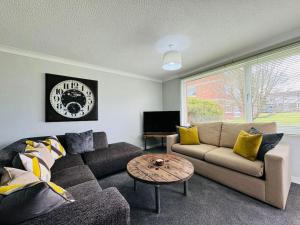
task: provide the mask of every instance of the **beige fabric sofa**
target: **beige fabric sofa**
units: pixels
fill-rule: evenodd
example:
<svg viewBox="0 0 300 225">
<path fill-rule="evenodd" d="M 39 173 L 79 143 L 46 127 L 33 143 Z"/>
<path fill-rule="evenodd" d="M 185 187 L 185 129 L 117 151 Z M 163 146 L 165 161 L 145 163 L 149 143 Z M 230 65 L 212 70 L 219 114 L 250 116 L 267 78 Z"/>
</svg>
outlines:
<svg viewBox="0 0 300 225">
<path fill-rule="evenodd" d="M 265 133 L 276 133 L 276 123 L 230 123 L 215 122 L 211 123 L 192 124 L 198 127 L 200 145 L 180 145 L 178 142 L 178 134 L 167 136 L 167 152 L 182 156 L 192 162 L 195 168 L 195 172 L 203 176 L 207 177 L 246 194 L 281 209 L 285 208 L 286 202 L 288 195 L 291 181 L 290 170 L 290 159 L 289 146 L 280 143 L 275 148 L 271 150 L 265 155 L 264 162 L 256 160 L 255 162 L 246 159 L 234 153 L 232 149 L 240 130 L 248 131 L 252 126 Z"/>
</svg>

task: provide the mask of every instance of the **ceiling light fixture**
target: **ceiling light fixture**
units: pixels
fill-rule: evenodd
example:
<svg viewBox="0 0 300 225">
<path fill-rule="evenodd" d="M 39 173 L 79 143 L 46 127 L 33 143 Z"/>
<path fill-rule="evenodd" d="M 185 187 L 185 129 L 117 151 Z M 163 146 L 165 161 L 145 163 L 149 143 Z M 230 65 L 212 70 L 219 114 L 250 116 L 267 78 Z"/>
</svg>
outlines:
<svg viewBox="0 0 300 225">
<path fill-rule="evenodd" d="M 166 52 L 163 56 L 163 64 L 162 68 L 165 70 L 170 71 L 179 70 L 182 66 L 181 53 L 179 51 L 173 50 L 174 45 L 170 44 L 169 46 L 170 50 Z"/>
</svg>

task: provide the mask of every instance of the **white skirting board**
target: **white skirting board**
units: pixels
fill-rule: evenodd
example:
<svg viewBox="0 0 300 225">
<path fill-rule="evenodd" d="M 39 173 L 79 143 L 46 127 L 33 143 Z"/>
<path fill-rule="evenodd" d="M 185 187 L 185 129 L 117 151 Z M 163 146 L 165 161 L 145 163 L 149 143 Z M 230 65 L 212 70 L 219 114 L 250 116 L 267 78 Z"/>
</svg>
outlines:
<svg viewBox="0 0 300 225">
<path fill-rule="evenodd" d="M 292 176 L 291 179 L 293 183 L 300 184 L 300 177 L 298 177 Z"/>
</svg>

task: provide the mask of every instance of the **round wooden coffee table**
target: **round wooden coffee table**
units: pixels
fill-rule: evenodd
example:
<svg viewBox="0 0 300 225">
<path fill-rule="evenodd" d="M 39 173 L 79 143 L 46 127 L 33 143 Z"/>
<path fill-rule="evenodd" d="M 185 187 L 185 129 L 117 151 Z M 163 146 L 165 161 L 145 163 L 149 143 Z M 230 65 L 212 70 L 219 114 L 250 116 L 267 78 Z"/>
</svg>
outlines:
<svg viewBox="0 0 300 225">
<path fill-rule="evenodd" d="M 136 181 L 151 184 L 155 186 L 156 212 L 160 214 L 160 194 L 159 189 L 160 185 L 184 182 L 184 193 L 187 197 L 188 191 L 188 181 L 194 173 L 194 168 L 192 164 L 187 160 L 181 157 L 177 156 L 173 154 L 146 154 L 132 159 L 127 165 L 127 171 L 130 176 L 134 179 L 134 191 L 136 191 Z M 157 159 L 164 159 L 164 165 L 160 166 L 154 164 Z"/>
</svg>

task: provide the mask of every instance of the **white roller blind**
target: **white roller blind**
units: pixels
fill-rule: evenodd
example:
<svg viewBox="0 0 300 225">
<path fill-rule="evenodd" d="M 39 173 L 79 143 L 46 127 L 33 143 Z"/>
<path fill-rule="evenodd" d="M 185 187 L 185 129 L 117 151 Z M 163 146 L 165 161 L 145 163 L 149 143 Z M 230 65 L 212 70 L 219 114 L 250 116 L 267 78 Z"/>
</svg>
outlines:
<svg viewBox="0 0 300 225">
<path fill-rule="evenodd" d="M 252 97 L 252 107 L 253 111 L 252 115 L 254 122 L 266 122 L 273 121 L 277 122 L 280 130 L 287 133 L 300 134 L 300 46 L 293 46 L 262 57 L 259 57 L 250 64 L 251 69 L 250 72 L 252 83 L 251 81 Z"/>
</svg>

